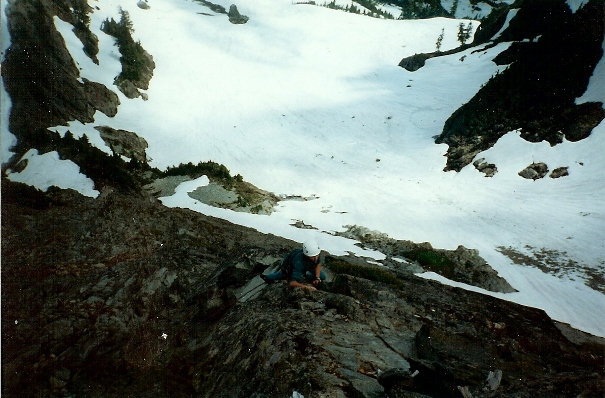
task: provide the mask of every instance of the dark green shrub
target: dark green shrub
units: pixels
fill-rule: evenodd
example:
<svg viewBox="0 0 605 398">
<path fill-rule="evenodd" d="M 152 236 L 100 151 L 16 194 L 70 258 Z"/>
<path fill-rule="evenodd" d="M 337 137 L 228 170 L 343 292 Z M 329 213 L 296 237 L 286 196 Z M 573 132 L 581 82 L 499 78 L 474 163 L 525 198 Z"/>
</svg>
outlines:
<svg viewBox="0 0 605 398">
<path fill-rule="evenodd" d="M 446 277 L 451 277 L 454 273 L 455 263 L 444 255 L 434 250 L 424 249 L 419 248 L 405 253 L 402 256 L 417 262 L 423 267 Z"/>
<path fill-rule="evenodd" d="M 397 277 L 391 272 L 378 266 L 362 265 L 353 264 L 337 258 L 331 257 L 326 257 L 325 262 L 326 267 L 336 274 L 344 274 L 369 280 L 388 284 L 400 287 L 401 283 Z"/>
<path fill-rule="evenodd" d="M 131 35 L 134 31 L 132 22 L 127 11 L 120 9 L 120 21 L 116 22 L 113 18 L 107 19 L 102 23 L 101 30 L 115 38 L 117 46 L 121 54 L 120 60 L 122 65 L 122 70 L 117 80 L 127 80 L 136 81 L 140 79 L 149 61 L 146 56 L 145 51 L 139 41 L 135 42 Z"/>
<path fill-rule="evenodd" d="M 241 176 L 232 177 L 227 167 L 221 164 L 211 161 L 204 162 L 199 162 L 196 166 L 191 162 L 184 164 L 182 163 L 175 167 L 168 167 L 164 173 L 164 176 L 182 176 L 187 175 L 191 177 L 195 177 L 203 175 L 207 175 L 211 179 L 217 179 L 226 182 L 231 182 L 243 180 Z"/>
</svg>

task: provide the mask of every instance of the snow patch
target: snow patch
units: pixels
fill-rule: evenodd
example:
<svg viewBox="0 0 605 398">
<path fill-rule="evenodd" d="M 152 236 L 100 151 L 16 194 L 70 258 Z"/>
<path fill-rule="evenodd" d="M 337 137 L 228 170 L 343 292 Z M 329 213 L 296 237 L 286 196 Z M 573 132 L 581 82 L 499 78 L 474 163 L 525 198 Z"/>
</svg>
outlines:
<svg viewBox="0 0 605 398">
<path fill-rule="evenodd" d="M 3 164 L 9 161 L 14 154 L 11 150 L 12 147 L 17 144 L 17 138 L 9 131 L 9 118 L 12 104 L 9 96 L 5 89 L 4 80 L 0 76 L 0 162 Z M 0 8 L 0 59 L 3 64 L 7 49 L 11 46 L 10 35 L 8 29 L 8 25 L 5 10 L 8 5 L 5 1 L 4 6 Z"/>
<path fill-rule="evenodd" d="M 510 22 L 515 17 L 519 10 L 520 9 L 510 9 L 508 13 L 505 21 L 503 25 L 499 31 L 492 37 L 491 41 L 498 39 L 503 32 L 507 29 L 508 29 Z"/>
<path fill-rule="evenodd" d="M 588 3 L 588 0 L 567 0 L 566 2 L 570 9 L 571 9 L 572 13 L 575 13 L 587 3 Z"/>
<path fill-rule="evenodd" d="M 70 160 L 61 160 L 58 153 L 55 151 L 39 155 L 37 149 L 31 149 L 21 158 L 20 162 L 27 162 L 25 169 L 17 173 L 7 170 L 7 176 L 11 181 L 20 182 L 33 186 L 43 191 L 47 191 L 49 187 L 54 186 L 65 189 L 73 189 L 81 193 L 82 195 L 95 198 L 99 195 L 99 191 L 94 189 L 94 183 L 91 179 L 80 173 L 79 166 Z"/>
<path fill-rule="evenodd" d="M 605 109 L 605 37 L 602 46 L 603 50 L 603 54 L 599 62 L 596 66 L 590 79 L 585 93 L 580 97 L 576 99 L 575 103 L 580 104 L 588 102 L 601 102 Z"/>
</svg>

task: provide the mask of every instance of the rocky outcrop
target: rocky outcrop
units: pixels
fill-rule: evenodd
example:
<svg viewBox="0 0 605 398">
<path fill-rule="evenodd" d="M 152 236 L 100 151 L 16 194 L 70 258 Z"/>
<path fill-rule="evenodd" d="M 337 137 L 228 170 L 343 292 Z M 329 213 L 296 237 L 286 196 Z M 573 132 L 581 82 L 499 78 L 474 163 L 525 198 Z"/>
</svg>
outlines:
<svg viewBox="0 0 605 398">
<path fill-rule="evenodd" d="M 219 183 L 211 182 L 207 185 L 199 188 L 189 193 L 189 196 L 201 202 L 212 206 L 230 209 L 236 211 L 247 212 L 257 214 L 272 214 L 274 206 L 278 203 L 276 197 L 272 194 L 247 183 L 240 183 L 232 187 L 226 187 Z M 242 196 L 241 189 L 246 187 L 249 194 Z"/>
<path fill-rule="evenodd" d="M 244 15 L 241 15 L 238 10 L 236 5 L 232 4 L 229 9 L 228 14 L 229 21 L 233 24 L 244 24 L 249 21 L 249 17 Z"/>
<path fill-rule="evenodd" d="M 133 25 L 128 12 L 120 9 L 120 20 L 118 21 L 112 18 L 104 20 L 101 26 L 101 30 L 105 33 L 115 38 L 115 43 L 120 52 L 121 72 L 114 80 L 114 84 L 129 98 L 134 98 L 141 97 L 146 101 L 148 98 L 147 94 L 138 90 L 147 90 L 155 68 L 155 64 L 151 55 L 142 47 L 141 43 L 133 39 L 132 34 L 134 31 Z"/>
<path fill-rule="evenodd" d="M 550 174 L 549 177 L 555 179 L 553 178 L 558 178 L 568 176 L 569 174 L 568 167 L 566 166 L 562 167 L 558 167 L 553 170 Z"/>
<path fill-rule="evenodd" d="M 108 145 L 115 154 L 125 156 L 129 158 L 134 159 L 139 162 L 146 164 L 147 160 L 146 155 L 146 151 L 148 144 L 146 140 L 135 133 L 125 130 L 117 130 L 107 126 L 96 126 L 95 129 L 99 131 L 101 137 Z"/>
<path fill-rule="evenodd" d="M 7 51 L 2 68 L 5 87 L 11 98 L 10 130 L 18 137 L 41 128 L 63 124 L 75 119 L 85 123 L 92 122 L 94 113 L 99 110 L 109 116 L 115 115 L 119 101 L 116 94 L 98 83 L 88 81 L 78 82 L 79 72 L 61 36 L 56 30 L 53 20 L 55 15 L 76 26 L 75 31 L 83 43 L 85 51 L 95 61 L 97 38 L 90 32 L 82 21 L 89 7 L 78 1 L 55 2 L 38 0 L 12 2 L 5 7 L 12 46 Z"/>
<path fill-rule="evenodd" d="M 211 173 L 197 173 L 192 175 L 177 175 L 158 178 L 147 184 L 143 188 L 145 191 L 158 198 L 173 195 L 178 185 L 186 181 L 190 181 L 203 175 L 207 175 L 210 181 L 207 185 L 199 187 L 188 194 L 188 196 L 210 206 L 219 207 L 236 211 L 267 215 L 272 213 L 275 207 L 280 200 L 275 194 L 261 189 L 239 178 L 222 179 L 211 175 Z"/>
<path fill-rule="evenodd" d="M 602 44 L 605 28 L 605 11 L 600 0 L 591 0 L 573 14 L 565 1 L 532 0 L 520 3 L 520 9 L 509 25 L 491 45 L 500 42 L 515 42 L 493 60 L 497 65 L 509 65 L 506 69 L 489 80 L 470 101 L 454 112 L 446 122 L 436 142 L 448 144 L 447 163 L 444 170 L 460 170 L 471 162 L 476 155 L 494 145 L 500 137 L 511 131 L 521 130 L 521 137 L 531 142 L 548 141 L 552 146 L 561 143 L 564 138 L 571 142 L 586 138 L 605 117 L 605 110 L 602 103 L 585 103 L 577 105 L 574 101 L 583 94 L 596 65 L 603 55 Z M 507 7 L 501 7 L 485 22 L 472 43 L 480 52 L 479 44 L 489 41 L 505 22 Z M 443 54 L 434 53 L 417 55 L 403 60 L 400 65 L 411 71 L 421 67 L 427 58 Z"/>
<path fill-rule="evenodd" d="M 484 158 L 480 158 L 473 162 L 473 166 L 479 171 L 485 174 L 486 177 L 493 177 L 497 172 L 497 167 L 495 164 L 491 163 L 487 163 Z"/>
<path fill-rule="evenodd" d="M 548 172 L 548 166 L 542 162 L 533 163 L 518 173 L 518 175 L 524 178 L 529 179 L 535 180 L 543 178 Z"/>
<path fill-rule="evenodd" d="M 373 267 L 362 259 L 332 258 L 334 279 L 314 292 L 289 289 L 285 284 L 263 285 L 256 299 L 238 300 L 236 292 L 258 273 L 275 264 L 296 244 L 290 241 L 181 209 L 167 209 L 147 196 L 126 196 L 105 186 L 97 199 L 86 198 L 72 191 L 53 189 L 46 193 L 2 179 L 2 394 L 9 396 L 246 396 L 292 397 L 294 390 L 306 397 L 385 396 L 457 396 L 460 387 L 479 397 L 489 395 L 482 390 L 490 371 L 503 373 L 496 392 L 501 398 L 550 394 L 600 396 L 605 390 L 600 373 L 604 357 L 602 340 L 552 322 L 544 312 L 418 278 L 411 274 Z M 24 242 L 37 242 L 24 251 Z"/>
<path fill-rule="evenodd" d="M 400 62 L 399 66 L 411 72 L 417 71 L 423 67 L 428 59 L 435 57 L 438 53 L 423 53 L 419 54 L 415 54 L 411 56 L 403 58 Z"/>
<path fill-rule="evenodd" d="M 398 240 L 389 237 L 385 234 L 358 226 L 349 226 L 346 232 L 339 234 L 346 237 L 360 241 L 363 246 L 383 253 L 388 256 L 383 263 L 388 266 L 401 272 L 410 273 L 419 273 L 427 271 L 434 272 L 452 280 L 480 287 L 487 290 L 508 293 L 516 291 L 504 278 L 500 277 L 478 253 L 477 251 L 460 246 L 455 250 L 434 249 L 428 242 L 419 244 L 410 241 Z"/>
</svg>

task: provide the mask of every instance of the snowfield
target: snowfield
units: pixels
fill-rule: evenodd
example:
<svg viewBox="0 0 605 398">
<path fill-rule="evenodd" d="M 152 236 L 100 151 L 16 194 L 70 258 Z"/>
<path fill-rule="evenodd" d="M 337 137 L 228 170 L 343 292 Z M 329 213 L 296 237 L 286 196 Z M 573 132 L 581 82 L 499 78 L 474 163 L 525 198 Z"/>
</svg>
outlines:
<svg viewBox="0 0 605 398">
<path fill-rule="evenodd" d="M 299 241 L 312 236 L 328 251 L 335 254 L 350 252 L 380 260 L 385 255 L 360 249 L 353 241 L 331 235 L 353 224 L 386 233 L 392 238 L 431 243 L 436 248 L 454 249 L 459 245 L 476 249 L 519 293 L 508 294 L 484 293 L 545 310 L 553 318 L 596 335 L 605 336 L 605 295 L 586 286 L 582 271 L 553 275 L 528 266 L 516 264 L 502 252 L 507 247 L 531 257 L 538 251 L 552 252 L 560 262 L 575 261 L 579 268 L 605 272 L 605 157 L 605 123 L 601 123 L 586 140 L 556 145 L 525 142 L 512 130 L 492 148 L 476 156 L 496 165 L 499 173 L 489 179 L 470 165 L 459 173 L 443 171 L 447 146 L 433 143 L 450 114 L 471 98 L 488 79 L 502 69 L 490 61 L 510 44 L 473 53 L 474 48 L 452 56 L 430 59 L 422 69 L 411 73 L 397 66 L 402 57 L 435 50 L 435 41 L 444 28 L 443 50 L 455 48 L 459 20 L 439 18 L 417 21 L 383 20 L 282 0 L 242 0 L 237 3 L 240 13 L 250 18 L 248 24 L 236 25 L 193 0 L 149 0 L 150 10 L 138 9 L 135 2 L 104 0 L 91 16 L 91 29 L 99 38 L 99 66 L 88 60 L 70 26 L 56 17 L 55 22 L 84 78 L 110 86 L 120 70 L 119 53 L 111 38 L 99 30 L 102 20 L 119 17 L 119 6 L 128 11 L 134 24 L 134 36 L 153 57 L 156 65 L 147 100 L 126 98 L 114 87 L 122 103 L 114 119 L 97 112 L 94 123 L 86 125 L 77 122 L 52 128 L 64 134 L 69 129 L 77 138 L 85 133 L 93 144 L 109 152 L 93 126 L 104 125 L 136 132 L 148 141 L 151 165 L 161 168 L 188 162 L 214 160 L 261 188 L 279 194 L 317 197 L 308 201 L 282 201 L 271 216 L 247 214 L 206 206 L 186 194 L 209 181 L 204 177 L 183 184 L 172 197 L 161 198 L 165 205 L 187 208 Z M 545 162 L 549 168 L 568 167 L 568 177 L 530 181 L 516 174 L 533 162 Z M 605 61 L 600 61 L 585 95 L 577 100 L 605 101 Z M 47 189 L 36 178 L 37 155 L 28 152 L 28 168 L 8 177 Z M 2 158 L 5 163 L 12 138 L 6 127 L 10 103 L 2 86 Z M 63 185 L 88 186 L 86 192 L 95 195 L 77 169 L 64 170 Z M 319 230 L 301 230 L 290 225 L 299 219 Z M 460 286 L 432 273 L 422 276 Z M 232 2 L 214 0 L 228 9 Z M 9 44 L 3 31 L 3 52 Z"/>
</svg>

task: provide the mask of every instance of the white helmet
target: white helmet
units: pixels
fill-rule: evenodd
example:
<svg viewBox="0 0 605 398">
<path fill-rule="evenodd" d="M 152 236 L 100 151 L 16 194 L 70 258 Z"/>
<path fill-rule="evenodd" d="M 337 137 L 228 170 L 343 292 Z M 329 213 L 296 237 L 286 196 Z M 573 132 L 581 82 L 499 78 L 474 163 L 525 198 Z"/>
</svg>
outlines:
<svg viewBox="0 0 605 398">
<path fill-rule="evenodd" d="M 314 240 L 308 240 L 303 243 L 303 254 L 309 257 L 313 257 L 319 255 L 321 251 L 321 250 L 318 245 Z"/>
</svg>

